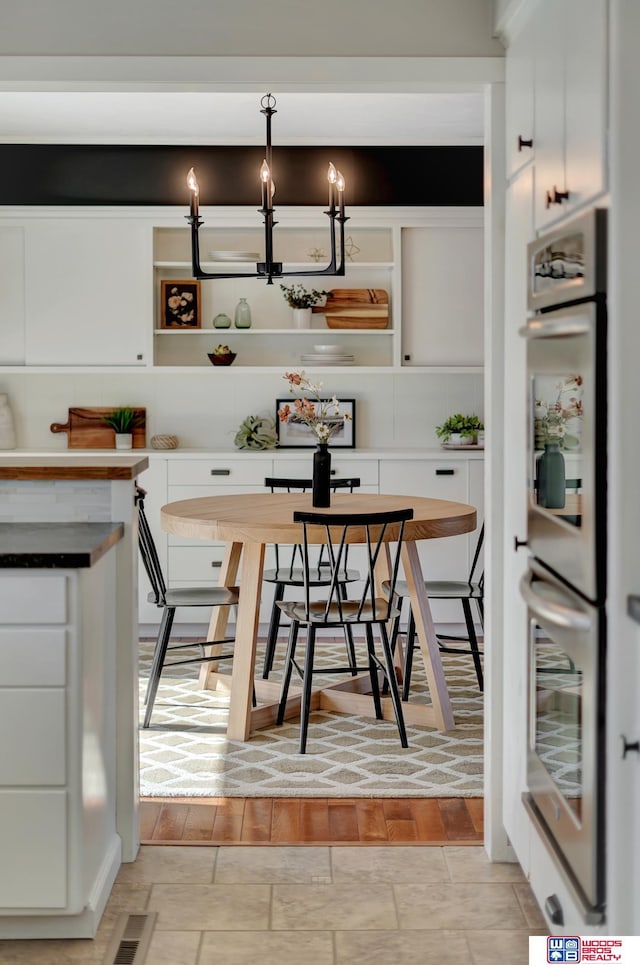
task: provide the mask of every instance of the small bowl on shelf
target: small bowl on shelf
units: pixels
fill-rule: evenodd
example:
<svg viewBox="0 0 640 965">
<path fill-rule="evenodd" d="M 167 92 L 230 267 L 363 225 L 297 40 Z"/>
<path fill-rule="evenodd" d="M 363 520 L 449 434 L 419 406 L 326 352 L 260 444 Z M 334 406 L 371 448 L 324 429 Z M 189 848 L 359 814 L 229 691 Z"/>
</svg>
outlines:
<svg viewBox="0 0 640 965">
<path fill-rule="evenodd" d="M 322 355 L 340 355 L 344 354 L 344 349 L 341 345 L 333 344 L 320 344 L 312 346 L 315 354 Z"/>
<path fill-rule="evenodd" d="M 207 353 L 210 361 L 214 366 L 227 366 L 231 365 L 237 356 L 237 353 L 231 352 L 223 354 Z"/>
</svg>

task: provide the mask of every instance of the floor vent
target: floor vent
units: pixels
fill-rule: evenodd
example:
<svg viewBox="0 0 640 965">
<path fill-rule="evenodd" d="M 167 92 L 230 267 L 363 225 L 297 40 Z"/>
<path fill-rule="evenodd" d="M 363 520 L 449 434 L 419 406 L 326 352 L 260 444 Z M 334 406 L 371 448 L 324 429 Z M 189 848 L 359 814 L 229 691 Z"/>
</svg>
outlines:
<svg viewBox="0 0 640 965">
<path fill-rule="evenodd" d="M 125 914 L 119 916 L 104 959 L 104 965 L 141 965 L 145 960 L 157 917 L 157 913 L 141 914 Z"/>
</svg>

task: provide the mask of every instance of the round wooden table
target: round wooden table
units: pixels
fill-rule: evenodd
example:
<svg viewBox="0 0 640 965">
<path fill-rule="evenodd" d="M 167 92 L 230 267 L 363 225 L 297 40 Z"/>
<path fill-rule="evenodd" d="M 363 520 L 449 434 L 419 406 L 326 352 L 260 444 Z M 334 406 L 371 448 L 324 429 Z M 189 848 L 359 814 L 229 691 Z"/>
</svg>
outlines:
<svg viewBox="0 0 640 965">
<path fill-rule="evenodd" d="M 294 544 L 302 542 L 302 525 L 292 522 L 295 510 L 312 510 L 310 493 L 259 493 L 204 497 L 166 504 L 161 510 L 161 528 L 174 535 L 226 542 L 226 549 L 219 580 L 220 585 L 234 586 L 242 559 L 242 571 L 236 629 L 236 644 L 231 677 L 217 672 L 214 664 L 202 665 L 201 682 L 204 687 L 229 684 L 230 702 L 227 736 L 235 740 L 248 740 L 251 731 L 274 723 L 281 686 L 267 681 L 254 681 L 259 706 L 253 708 L 254 671 L 265 549 L 268 544 Z M 415 517 L 406 523 L 402 551 L 402 564 L 412 607 L 432 705 L 405 705 L 406 722 L 450 730 L 455 725 L 416 543 L 416 541 L 464 534 L 473 531 L 478 523 L 475 507 L 447 500 L 393 495 L 353 493 L 332 495 L 330 508 L 321 512 L 359 514 L 390 511 L 410 507 Z M 344 713 L 374 716 L 372 699 L 363 691 L 366 675 L 323 687 L 314 696 L 315 706 Z M 213 642 L 225 636 L 229 608 L 223 607 L 213 610 L 208 639 Z M 293 694 L 286 714 L 298 713 L 300 696 Z M 395 719 L 387 700 L 382 710 L 386 719 Z M 325 541 L 323 527 L 313 529 L 318 543 Z M 386 558 L 380 562 L 379 580 L 385 579 Z M 351 542 L 363 542 L 356 530 Z M 389 530 L 389 541 L 394 539 L 394 530 Z"/>
</svg>

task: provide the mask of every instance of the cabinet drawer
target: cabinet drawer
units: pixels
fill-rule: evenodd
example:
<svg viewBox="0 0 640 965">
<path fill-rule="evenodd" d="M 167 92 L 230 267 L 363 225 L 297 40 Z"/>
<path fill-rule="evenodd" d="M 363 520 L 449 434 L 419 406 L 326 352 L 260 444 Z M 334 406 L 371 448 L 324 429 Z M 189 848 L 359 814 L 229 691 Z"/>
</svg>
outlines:
<svg viewBox="0 0 640 965">
<path fill-rule="evenodd" d="M 202 486 L 254 486 L 263 487 L 265 477 L 271 475 L 271 461 L 252 462 L 244 459 L 221 459 L 213 458 L 204 460 L 168 460 L 168 486 L 183 486 L 187 485 Z"/>
<path fill-rule="evenodd" d="M 404 495 L 420 496 L 466 502 L 468 497 L 468 465 L 466 461 L 462 462 L 453 460 L 397 460 L 392 462 L 382 462 L 380 472 L 380 491 L 384 493 Z"/>
<path fill-rule="evenodd" d="M 168 568 L 169 579 L 172 586 L 176 586 L 176 581 L 187 583 L 204 583 L 210 585 L 214 585 L 218 583 L 225 548 L 224 544 L 210 544 L 183 546 L 170 546 L 168 556 L 169 563 Z M 273 548 L 268 546 L 265 551 L 265 569 L 275 566 L 275 558 Z M 240 582 L 241 570 L 241 564 L 237 581 Z"/>
<path fill-rule="evenodd" d="M 64 686 L 66 677 L 66 631 L 62 629 L 16 629 L 0 629 L 0 680 L 3 686 Z"/>
<path fill-rule="evenodd" d="M 340 451 L 331 450 L 332 459 L 331 463 L 332 475 L 339 478 L 354 477 L 360 478 L 362 487 L 378 487 L 378 460 L 359 460 L 343 456 Z M 313 452 L 311 449 L 307 459 L 294 459 L 278 458 L 274 459 L 273 476 L 289 478 L 311 478 L 312 470 L 312 458 Z"/>
<path fill-rule="evenodd" d="M 65 623 L 67 619 L 66 576 L 38 576 L 32 571 L 27 574 L 18 576 L 0 575 L 0 624 L 32 624 Z"/>
<path fill-rule="evenodd" d="M 65 692 L 63 688 L 37 689 L 6 689 L 0 690 L 0 733 L 12 735 L 10 740 L 0 741 L 0 771 L 4 785 L 63 785 L 66 779 L 65 728 Z"/>
<path fill-rule="evenodd" d="M 0 909 L 28 909 L 63 908 L 67 905 L 67 808 L 65 791 L 10 791 L 0 791 L 0 848 L 4 869 L 11 869 L 11 873 L 0 875 Z"/>
<path fill-rule="evenodd" d="M 170 546 L 168 552 L 168 576 L 171 586 L 177 581 L 192 583 L 203 581 L 210 585 L 217 583 L 224 554 L 224 544 L 205 544 L 203 545 L 181 546 Z"/>
<path fill-rule="evenodd" d="M 257 484 L 244 486 L 218 485 L 213 486 L 205 485 L 196 486 L 194 485 L 173 485 L 168 488 L 168 502 L 206 497 L 234 495 L 245 493 L 264 492 L 264 478 Z"/>
</svg>

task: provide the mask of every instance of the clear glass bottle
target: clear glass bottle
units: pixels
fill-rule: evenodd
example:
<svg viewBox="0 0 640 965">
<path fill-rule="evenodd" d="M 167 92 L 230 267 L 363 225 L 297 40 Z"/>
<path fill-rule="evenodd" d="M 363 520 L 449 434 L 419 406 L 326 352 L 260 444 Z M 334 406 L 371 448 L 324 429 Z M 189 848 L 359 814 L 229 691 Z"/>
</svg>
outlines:
<svg viewBox="0 0 640 965">
<path fill-rule="evenodd" d="M 234 319 L 235 327 L 239 329 L 247 329 L 251 327 L 251 309 L 245 298 L 240 298 L 235 310 L 235 317 Z"/>
</svg>

